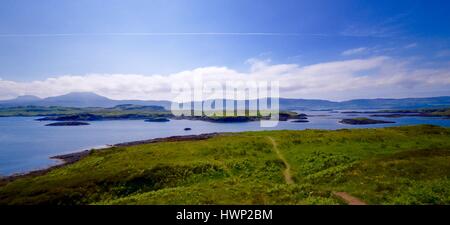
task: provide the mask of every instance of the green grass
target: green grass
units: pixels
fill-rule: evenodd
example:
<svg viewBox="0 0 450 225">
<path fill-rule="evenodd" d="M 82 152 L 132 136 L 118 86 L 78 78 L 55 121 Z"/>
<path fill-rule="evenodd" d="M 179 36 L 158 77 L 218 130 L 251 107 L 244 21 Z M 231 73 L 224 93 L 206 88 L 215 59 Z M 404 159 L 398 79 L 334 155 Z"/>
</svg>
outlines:
<svg viewBox="0 0 450 225">
<path fill-rule="evenodd" d="M 450 117 L 450 108 L 427 108 L 425 109 L 414 109 L 406 110 L 408 109 L 402 110 L 381 110 L 378 112 L 393 113 L 417 113 L 428 116 L 441 116 Z"/>
<path fill-rule="evenodd" d="M 208 140 L 158 143 L 93 151 L 89 156 L 74 164 L 55 170 L 43 176 L 23 178 L 0 186 L 0 204 L 345 204 L 331 193 L 338 191 L 344 191 L 370 204 L 450 204 L 450 129 L 426 125 L 420 126 L 329 131 L 322 130 L 249 132 L 219 135 Z M 272 137 L 276 142 L 281 153 L 291 166 L 291 171 L 295 184 L 287 185 L 283 177 L 284 163 L 278 158 L 268 137 Z"/>
<path fill-rule="evenodd" d="M 82 108 L 67 107 L 49 106 L 51 107 L 33 106 L 20 106 L 16 107 L 9 107 L 1 108 L 0 106 L 0 116 L 2 117 L 17 116 L 37 116 L 58 115 L 68 115 L 72 114 L 83 113 L 84 112 Z"/>
<path fill-rule="evenodd" d="M 440 110 L 436 110 L 436 111 L 431 113 L 432 115 L 445 116 L 450 117 L 450 109 L 444 109 Z"/>
<path fill-rule="evenodd" d="M 129 115 L 136 115 L 152 117 L 159 116 L 171 116 L 172 114 L 167 110 L 161 107 L 155 106 L 142 106 L 127 104 L 123 105 L 119 105 L 114 107 L 107 108 L 97 107 L 90 107 L 80 108 L 72 107 L 50 106 L 28 106 L 6 107 L 4 108 L 0 107 L 0 117 L 5 117 L 20 116 L 24 117 L 47 116 L 64 116 L 68 115 L 91 114 L 99 116 L 111 118 L 124 116 Z"/>
</svg>

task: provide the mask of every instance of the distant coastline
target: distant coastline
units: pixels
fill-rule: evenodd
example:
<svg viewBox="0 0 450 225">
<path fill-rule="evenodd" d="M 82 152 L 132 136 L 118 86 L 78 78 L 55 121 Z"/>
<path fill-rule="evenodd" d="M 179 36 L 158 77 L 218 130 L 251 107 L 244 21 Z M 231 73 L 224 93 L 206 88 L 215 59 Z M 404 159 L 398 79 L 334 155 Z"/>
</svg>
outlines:
<svg viewBox="0 0 450 225">
<path fill-rule="evenodd" d="M 436 97 L 408 98 L 400 98 L 396 99 L 390 98 L 360 99 L 355 99 L 343 101 L 335 101 L 314 99 L 279 98 L 279 105 L 281 110 L 346 110 L 352 110 L 391 109 L 408 109 L 431 108 L 437 108 L 450 107 L 450 96 L 438 96 Z M 13 107 L 24 107 L 28 106 L 43 107 L 56 107 L 85 108 L 88 107 L 93 108 L 97 107 L 104 108 L 110 108 L 119 105 L 136 105 L 160 107 L 168 111 L 171 108 L 172 102 L 165 100 L 115 100 L 90 92 L 74 92 L 63 95 L 45 98 L 41 98 L 34 96 L 22 96 L 12 99 L 0 101 L 0 108 Z M 251 102 L 255 103 L 256 99 L 252 100 L 247 100 L 243 103 L 247 104 Z M 258 99 L 263 101 L 268 99 Z"/>
</svg>

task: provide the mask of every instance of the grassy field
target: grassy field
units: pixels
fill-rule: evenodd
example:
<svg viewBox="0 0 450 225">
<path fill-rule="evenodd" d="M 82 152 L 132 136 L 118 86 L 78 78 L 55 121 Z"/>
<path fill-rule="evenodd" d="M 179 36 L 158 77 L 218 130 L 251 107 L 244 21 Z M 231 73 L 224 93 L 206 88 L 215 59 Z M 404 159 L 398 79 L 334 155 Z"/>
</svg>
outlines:
<svg viewBox="0 0 450 225">
<path fill-rule="evenodd" d="M 78 162 L 52 171 L 45 175 L 20 179 L 0 185 L 0 204 L 346 204 L 335 196 L 333 192 L 345 192 L 369 204 L 450 204 L 450 129 L 433 126 L 413 126 L 376 129 L 359 129 L 331 131 L 320 130 L 248 132 L 232 134 L 224 134 L 205 140 L 155 143 L 93 151 L 90 155 Z"/>
</svg>

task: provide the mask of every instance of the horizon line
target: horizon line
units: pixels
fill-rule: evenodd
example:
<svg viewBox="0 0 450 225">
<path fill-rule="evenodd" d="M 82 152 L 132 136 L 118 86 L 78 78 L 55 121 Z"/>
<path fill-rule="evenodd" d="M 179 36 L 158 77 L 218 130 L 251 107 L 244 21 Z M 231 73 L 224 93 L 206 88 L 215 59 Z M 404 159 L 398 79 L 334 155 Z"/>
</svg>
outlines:
<svg viewBox="0 0 450 225">
<path fill-rule="evenodd" d="M 441 95 L 437 96 L 417 97 L 405 97 L 395 98 L 385 97 L 363 98 L 355 98 L 344 100 L 333 100 L 317 98 L 305 98 L 283 97 L 279 97 L 279 99 L 283 99 L 306 100 L 317 100 L 335 102 L 342 102 L 356 100 L 388 100 L 411 99 L 416 99 L 431 98 L 450 97 L 450 95 Z M 31 94 L 19 95 L 13 98 L 5 99 L 0 99 L 0 101 L 8 101 L 18 99 L 16 98 L 27 96 L 39 98 L 39 100 L 43 100 L 47 98 L 56 97 L 72 94 L 92 94 L 112 100 L 117 101 L 162 101 L 175 102 L 167 99 L 149 99 L 145 100 L 141 99 L 115 99 L 93 92 L 80 92 L 71 92 L 64 94 L 57 95 L 45 97 L 41 97 Z M 242 101 L 250 101 L 254 100 L 265 99 L 266 98 L 246 99 L 229 99 L 223 98 L 221 99 L 206 99 L 201 101 L 215 100 Z"/>
</svg>

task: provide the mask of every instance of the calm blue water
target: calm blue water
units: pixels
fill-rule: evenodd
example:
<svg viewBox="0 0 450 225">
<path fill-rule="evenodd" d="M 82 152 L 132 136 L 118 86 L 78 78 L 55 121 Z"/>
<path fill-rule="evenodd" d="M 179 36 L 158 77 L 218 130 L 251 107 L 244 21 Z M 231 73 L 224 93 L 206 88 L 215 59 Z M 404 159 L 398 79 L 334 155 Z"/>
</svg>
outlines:
<svg viewBox="0 0 450 225">
<path fill-rule="evenodd" d="M 379 118 L 377 119 L 396 121 L 396 124 L 383 124 L 356 126 L 339 124 L 339 120 L 345 117 L 353 117 L 358 115 L 346 115 L 338 113 L 324 112 L 305 112 L 310 115 L 314 114 L 318 116 L 308 117 L 309 123 L 280 122 L 277 127 L 269 128 L 261 128 L 259 122 L 237 123 L 213 123 L 200 121 L 174 120 L 164 123 L 152 123 L 132 120 L 114 121 L 102 121 L 90 122 L 91 126 L 69 127 L 46 127 L 47 122 L 40 122 L 30 117 L 6 117 L 0 118 L 0 175 L 9 175 L 44 168 L 58 163 L 59 162 L 48 157 L 60 154 L 73 152 L 117 143 L 178 135 L 198 134 L 216 132 L 229 132 L 283 129 L 299 130 L 311 128 L 320 129 L 363 128 L 392 126 L 422 124 L 430 124 L 450 127 L 450 119 L 415 117 L 393 118 Z M 184 127 L 191 127 L 192 131 L 184 131 Z"/>
</svg>

